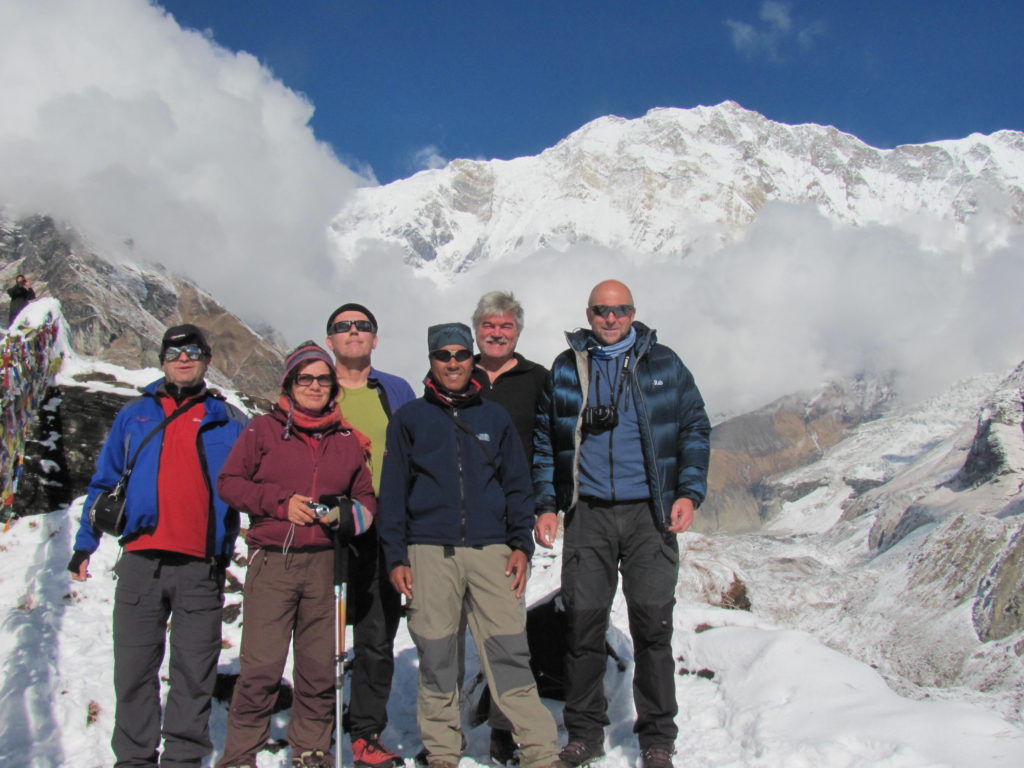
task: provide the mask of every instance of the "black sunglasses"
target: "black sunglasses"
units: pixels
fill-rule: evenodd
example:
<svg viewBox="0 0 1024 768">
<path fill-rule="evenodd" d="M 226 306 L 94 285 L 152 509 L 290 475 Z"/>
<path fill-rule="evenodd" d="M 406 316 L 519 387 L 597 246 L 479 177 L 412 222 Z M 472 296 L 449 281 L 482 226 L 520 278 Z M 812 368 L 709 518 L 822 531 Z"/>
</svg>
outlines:
<svg viewBox="0 0 1024 768">
<path fill-rule="evenodd" d="M 329 330 L 330 334 L 348 333 L 353 326 L 360 332 L 374 333 L 376 329 L 372 322 L 365 320 L 341 320 L 332 324 Z"/>
<path fill-rule="evenodd" d="M 441 349 L 437 349 L 429 353 L 432 358 L 440 362 L 447 363 L 454 357 L 457 362 L 461 363 L 470 359 L 473 353 L 467 349 L 460 349 L 453 352 L 449 350 Z"/>
<path fill-rule="evenodd" d="M 635 311 L 634 305 L 621 304 L 619 305 L 592 305 L 589 309 L 595 314 L 603 318 L 614 313 L 616 317 L 623 317 Z"/>
<path fill-rule="evenodd" d="M 170 346 L 165 349 L 163 353 L 163 361 L 170 362 L 177 360 L 181 353 L 184 352 L 189 360 L 196 361 L 201 360 L 205 355 L 204 349 L 197 345 L 189 345 L 181 347 L 175 346 Z"/>
<path fill-rule="evenodd" d="M 298 374 L 295 379 L 295 384 L 302 388 L 307 388 L 311 386 L 314 381 L 322 388 L 329 388 L 333 382 L 332 376 L 326 374 L 315 376 L 311 374 Z"/>
</svg>

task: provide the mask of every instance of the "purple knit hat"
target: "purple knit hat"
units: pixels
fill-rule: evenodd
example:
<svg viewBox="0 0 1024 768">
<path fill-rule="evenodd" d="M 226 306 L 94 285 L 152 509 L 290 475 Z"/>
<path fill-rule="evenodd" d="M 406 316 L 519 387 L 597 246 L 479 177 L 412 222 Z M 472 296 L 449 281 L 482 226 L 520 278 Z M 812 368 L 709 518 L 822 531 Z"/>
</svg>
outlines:
<svg viewBox="0 0 1024 768">
<path fill-rule="evenodd" d="M 287 394 L 287 385 L 293 373 L 297 375 L 298 371 L 308 363 L 319 360 L 327 365 L 332 379 L 332 400 L 338 396 L 338 382 L 332 357 L 321 347 L 311 340 L 306 340 L 288 354 L 285 360 L 283 373 L 280 380 L 281 389 Z"/>
</svg>

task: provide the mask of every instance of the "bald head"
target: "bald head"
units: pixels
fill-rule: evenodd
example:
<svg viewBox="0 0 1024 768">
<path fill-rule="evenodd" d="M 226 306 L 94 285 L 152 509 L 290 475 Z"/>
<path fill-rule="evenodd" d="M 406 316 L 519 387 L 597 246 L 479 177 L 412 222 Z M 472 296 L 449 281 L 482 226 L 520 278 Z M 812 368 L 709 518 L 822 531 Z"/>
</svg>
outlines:
<svg viewBox="0 0 1024 768">
<path fill-rule="evenodd" d="M 606 346 L 622 340 L 628 335 L 635 315 L 632 293 L 625 284 L 616 280 L 606 280 L 596 285 L 590 293 L 587 311 L 587 318 L 595 337 L 601 345 Z"/>
<path fill-rule="evenodd" d="M 622 282 L 615 280 L 605 280 L 595 286 L 589 295 L 588 306 L 601 305 L 628 305 L 633 306 L 633 298 L 630 289 Z"/>
</svg>

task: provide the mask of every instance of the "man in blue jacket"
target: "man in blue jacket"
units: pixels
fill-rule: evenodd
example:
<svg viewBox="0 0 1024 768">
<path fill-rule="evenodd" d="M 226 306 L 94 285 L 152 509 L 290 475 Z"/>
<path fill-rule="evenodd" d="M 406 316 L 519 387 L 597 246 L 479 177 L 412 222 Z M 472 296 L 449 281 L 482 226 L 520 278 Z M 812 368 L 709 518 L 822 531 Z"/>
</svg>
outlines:
<svg viewBox="0 0 1024 768">
<path fill-rule="evenodd" d="M 669 768 L 678 730 L 674 720 L 677 710 L 671 640 L 679 556 L 676 535 L 688 529 L 706 492 L 710 424 L 692 375 L 672 350 L 656 342 L 655 331 L 636 321 L 632 292 L 621 282 L 608 279 L 593 288 L 586 312 L 590 329 L 566 333 L 570 348 L 555 358 L 538 410 L 534 441 L 534 483 L 538 513 L 535 532 L 538 543 L 551 548 L 558 528 L 557 510 L 565 511 L 562 585 L 569 627 L 566 663 L 567 696 L 563 719 L 570 738 L 559 757 L 570 766 L 586 765 L 604 755 L 604 727 L 609 724 L 603 681 L 605 666 L 605 636 L 620 569 L 635 654 L 633 690 L 643 768 Z"/>
<path fill-rule="evenodd" d="M 456 768 L 462 751 L 457 684 L 459 670 L 457 643 L 464 600 L 470 628 L 492 696 L 509 720 L 526 768 L 563 768 L 557 757 L 555 721 L 540 700 L 529 663 L 523 598 L 532 551 L 533 504 L 529 474 L 521 441 L 505 408 L 480 398 L 480 385 L 472 380 L 472 335 L 467 325 L 452 322 L 427 329 L 431 363 L 424 396 L 398 410 L 389 423 L 377 522 L 391 583 L 407 600 L 408 627 L 419 656 L 418 721 L 430 768 Z"/>
<path fill-rule="evenodd" d="M 245 422 L 241 413 L 206 388 L 205 375 L 212 353 L 202 331 L 192 324 L 168 328 L 162 340 L 160 356 L 165 377 L 147 386 L 142 395 L 125 405 L 116 417 L 101 452 L 89 487 L 69 569 L 75 581 L 86 581 L 90 555 L 98 548 L 100 534 L 89 521 L 88 511 L 101 492 L 115 488 L 133 457 L 135 462 L 127 484 L 123 554 L 115 567 L 117 578 L 113 618 L 115 721 L 111 743 L 118 766 L 198 767 L 213 748 L 207 728 L 221 642 L 221 612 L 225 569 L 239 529 L 239 516 L 216 495 L 214 482 Z M 159 674 L 170 620 L 171 652 L 167 704 L 161 717 Z"/>
</svg>

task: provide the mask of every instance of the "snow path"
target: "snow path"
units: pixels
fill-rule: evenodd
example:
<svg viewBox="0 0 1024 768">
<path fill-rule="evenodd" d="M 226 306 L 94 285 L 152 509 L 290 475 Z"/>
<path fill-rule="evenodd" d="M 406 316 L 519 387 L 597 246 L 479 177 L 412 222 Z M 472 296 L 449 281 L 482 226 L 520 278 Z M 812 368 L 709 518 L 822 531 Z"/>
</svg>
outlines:
<svg viewBox="0 0 1024 768">
<path fill-rule="evenodd" d="M 680 674 L 676 680 L 680 708 L 677 765 L 699 768 L 853 767 L 914 768 L 1024 765 L 1024 731 L 985 708 L 961 701 L 915 701 L 897 696 L 873 668 L 834 651 L 809 634 L 746 612 L 711 607 L 700 601 L 698 588 L 710 569 L 724 569 L 749 556 L 753 541 L 723 538 L 709 551 L 703 538 L 691 534 L 681 539 L 688 551 L 678 592 L 673 649 L 681 667 L 714 672 L 712 679 Z M 0 658 L 4 671 L 0 701 L 0 766 L 20 766 L 93 768 L 113 763 L 109 747 L 113 708 L 110 623 L 113 582 L 110 573 L 118 551 L 106 540 L 90 564 L 92 580 L 72 586 L 65 570 L 79 509 L 78 503 L 70 510 L 18 521 L 0 539 L 0 617 Z M 613 607 L 610 641 L 627 667 L 622 672 L 609 662 L 606 680 L 611 721 L 601 768 L 633 768 L 639 753 L 632 731 L 631 658 L 624 603 L 620 593 Z M 389 707 L 391 722 L 383 738 L 410 760 L 420 747 L 415 720 L 416 660 L 404 623 L 397 639 L 395 684 Z M 803 550 L 807 558 L 785 577 L 769 568 L 758 574 L 761 589 L 776 589 L 779 606 L 794 598 L 802 580 L 807 593 L 814 596 L 817 569 L 843 566 L 817 557 L 809 541 L 758 539 L 759 556 L 787 557 Z M 537 599 L 557 587 L 560 551 L 537 554 L 527 597 Z M 487 729 L 469 730 L 467 752 L 460 768 L 486 766 Z M 225 625 L 226 647 L 221 658 L 221 671 L 237 668 L 239 626 Z M 215 704 L 210 728 L 215 745 L 223 744 L 226 717 L 223 705 Z M 260 753 L 259 768 L 285 768 L 288 752 Z M 273 737 L 284 736 L 287 712 L 274 717 Z M 558 722 L 561 718 L 561 703 L 547 701 Z M 470 652 L 469 680 L 477 662 Z M 697 633 L 700 623 L 716 628 Z M 95 722 L 87 723 L 92 702 Z M 834 580 L 819 597 L 834 588 Z"/>
</svg>

